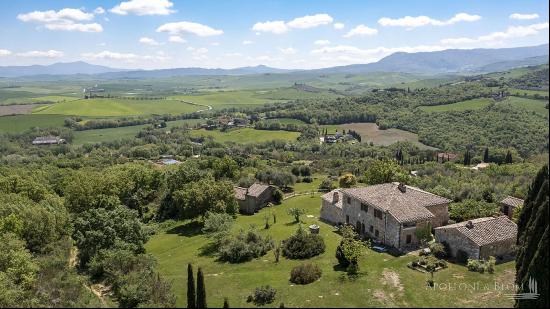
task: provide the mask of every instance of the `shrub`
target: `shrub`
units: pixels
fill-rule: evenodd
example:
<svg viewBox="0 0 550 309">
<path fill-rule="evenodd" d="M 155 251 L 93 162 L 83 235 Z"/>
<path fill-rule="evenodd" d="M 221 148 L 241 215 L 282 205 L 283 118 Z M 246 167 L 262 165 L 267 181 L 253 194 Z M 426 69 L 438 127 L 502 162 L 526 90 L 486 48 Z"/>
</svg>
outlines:
<svg viewBox="0 0 550 309">
<path fill-rule="evenodd" d="M 300 227 L 296 233 L 296 234 L 287 239 L 283 243 L 283 255 L 290 259 L 304 259 L 319 255 L 325 251 L 325 244 L 321 236 L 316 234 L 308 234 Z"/>
<path fill-rule="evenodd" d="M 257 258 L 264 255 L 275 246 L 270 236 L 264 237 L 256 231 L 251 229 L 245 234 L 242 230 L 237 236 L 228 237 L 222 242 L 219 248 L 219 255 L 221 260 L 230 262 L 231 263 L 238 263 L 248 261 L 254 258 Z"/>
<path fill-rule="evenodd" d="M 339 178 L 339 183 L 340 187 L 345 188 L 349 188 L 353 186 L 357 183 L 357 179 L 356 178 L 353 174 L 349 173 L 346 173 Z"/>
<path fill-rule="evenodd" d="M 434 242 L 436 243 L 431 243 L 429 247 L 432 254 L 437 258 L 441 259 L 446 257 L 446 250 L 444 245 L 440 243 Z"/>
<path fill-rule="evenodd" d="M 295 267 L 292 269 L 291 274 L 290 281 L 297 284 L 308 284 L 313 282 L 317 280 L 321 277 L 322 273 L 321 269 L 316 265 L 311 263 L 307 263 Z"/>
<path fill-rule="evenodd" d="M 268 304 L 273 302 L 276 296 L 276 289 L 275 289 L 268 285 L 264 286 L 262 286 L 255 289 L 254 294 L 252 297 L 252 302 L 257 305 L 263 305 Z"/>
<path fill-rule="evenodd" d="M 275 189 L 273 193 L 273 203 L 278 204 L 280 204 L 284 197 L 284 196 L 283 192 L 279 189 Z"/>
<path fill-rule="evenodd" d="M 312 178 L 308 176 L 309 177 L 303 177 L 302 182 L 307 183 L 311 183 L 313 182 L 313 178 Z"/>
<path fill-rule="evenodd" d="M 327 178 L 328 179 L 324 179 L 319 186 L 318 190 L 319 189 L 321 191 L 330 191 L 334 189 L 333 181 L 332 180 Z"/>
</svg>

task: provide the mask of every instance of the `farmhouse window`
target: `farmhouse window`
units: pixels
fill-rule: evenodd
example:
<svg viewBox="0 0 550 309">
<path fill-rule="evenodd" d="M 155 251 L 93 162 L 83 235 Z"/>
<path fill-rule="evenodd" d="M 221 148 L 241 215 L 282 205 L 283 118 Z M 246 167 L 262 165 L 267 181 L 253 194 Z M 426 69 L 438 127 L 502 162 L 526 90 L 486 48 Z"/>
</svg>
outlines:
<svg viewBox="0 0 550 309">
<path fill-rule="evenodd" d="M 368 213 L 368 205 L 367 205 L 363 203 L 361 203 L 361 210 L 367 213 Z"/>
<path fill-rule="evenodd" d="M 382 219 L 382 211 L 375 209 L 374 210 L 374 216 L 379 219 Z"/>
</svg>

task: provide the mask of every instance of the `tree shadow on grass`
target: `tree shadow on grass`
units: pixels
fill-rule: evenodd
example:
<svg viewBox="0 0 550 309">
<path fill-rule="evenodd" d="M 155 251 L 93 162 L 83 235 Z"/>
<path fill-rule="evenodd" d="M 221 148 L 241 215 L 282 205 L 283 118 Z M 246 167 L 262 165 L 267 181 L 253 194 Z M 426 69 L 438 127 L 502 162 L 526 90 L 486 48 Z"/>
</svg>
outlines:
<svg viewBox="0 0 550 309">
<path fill-rule="evenodd" d="M 202 234 L 202 230 L 203 224 L 197 221 L 192 221 L 175 227 L 168 230 L 166 234 L 176 234 L 180 236 L 192 237 L 198 235 Z"/>
<path fill-rule="evenodd" d="M 199 256 L 204 257 L 214 257 L 218 251 L 218 249 L 215 243 L 211 242 L 208 242 L 208 243 L 202 246 L 199 250 Z"/>
</svg>

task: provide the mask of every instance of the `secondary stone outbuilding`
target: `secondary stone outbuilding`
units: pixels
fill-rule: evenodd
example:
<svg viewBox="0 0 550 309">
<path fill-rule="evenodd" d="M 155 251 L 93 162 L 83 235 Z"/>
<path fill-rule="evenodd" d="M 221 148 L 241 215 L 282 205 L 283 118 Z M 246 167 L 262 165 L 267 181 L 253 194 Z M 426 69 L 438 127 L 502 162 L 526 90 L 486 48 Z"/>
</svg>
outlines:
<svg viewBox="0 0 550 309">
<path fill-rule="evenodd" d="M 501 211 L 504 215 L 508 216 L 509 219 L 512 219 L 515 211 L 518 207 L 522 207 L 524 203 L 524 200 L 515 197 L 509 196 L 505 197 L 500 203 Z"/>
<path fill-rule="evenodd" d="M 248 188 L 238 187 L 234 187 L 235 194 L 235 198 L 237 199 L 241 213 L 246 214 L 253 214 L 258 211 L 262 208 L 266 206 L 273 200 L 273 196 L 275 189 L 273 186 L 261 184 L 259 183 L 255 183 Z"/>
<path fill-rule="evenodd" d="M 515 253 L 514 247 L 516 242 L 517 234 L 517 225 L 504 215 L 499 217 L 490 217 L 474 219 L 469 221 L 463 222 L 435 228 L 435 237 L 437 241 L 443 243 L 448 247 L 451 257 L 460 257 L 460 255 L 466 255 L 461 258 L 477 259 L 483 259 L 487 260 L 490 256 L 494 256 L 499 262 L 511 259 Z"/>
</svg>

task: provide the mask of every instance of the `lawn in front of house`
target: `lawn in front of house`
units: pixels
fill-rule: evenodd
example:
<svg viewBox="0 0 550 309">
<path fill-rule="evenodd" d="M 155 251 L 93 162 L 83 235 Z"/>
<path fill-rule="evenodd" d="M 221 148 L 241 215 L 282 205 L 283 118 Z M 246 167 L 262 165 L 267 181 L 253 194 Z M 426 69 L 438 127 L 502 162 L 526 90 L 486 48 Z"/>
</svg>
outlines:
<svg viewBox="0 0 550 309">
<path fill-rule="evenodd" d="M 319 221 L 321 199 L 317 194 L 294 197 L 284 201 L 281 205 L 265 208 L 253 216 L 238 216 L 234 228 L 235 232 L 253 225 L 263 233 L 271 235 L 275 241 L 285 240 L 299 228 L 287 211 L 290 207 L 297 207 L 305 210 L 302 226 L 306 228 L 311 224 L 318 224 L 326 245 L 325 254 L 303 261 L 289 260 L 283 257 L 277 264 L 271 251 L 261 258 L 239 264 L 220 262 L 210 253 L 204 251 L 209 241 L 200 231 L 200 226 L 188 221 L 176 223 L 172 228 L 153 236 L 146 245 L 147 252 L 153 255 L 158 261 L 158 269 L 162 275 L 173 282 L 173 289 L 177 297 L 177 306 L 182 307 L 186 306 L 187 263 L 202 267 L 205 274 L 208 306 L 221 307 L 225 296 L 232 307 L 254 307 L 253 303 L 247 303 L 246 299 L 257 286 L 270 285 L 277 290 L 276 300 L 269 307 L 278 307 L 282 301 L 286 307 L 395 307 L 399 306 L 420 307 L 513 307 L 513 302 L 502 295 L 511 292 L 494 289 L 495 285 L 512 285 L 514 280 L 514 263 L 497 264 L 495 274 L 481 274 L 468 271 L 465 266 L 450 264 L 448 268 L 436 273 L 434 279 L 438 288 L 432 291 L 425 286 L 428 275 L 408 268 L 406 264 L 416 257 L 411 255 L 396 257 L 366 249 L 366 255 L 360 260 L 361 276 L 352 280 L 342 271 L 338 269 L 335 253 L 340 237 L 331 226 Z M 305 262 L 317 263 L 323 271 L 321 280 L 305 286 L 292 284 L 289 280 L 291 268 Z M 264 230 L 266 216 L 273 224 L 273 213 L 278 221 L 268 229 Z M 469 287 L 459 288 L 459 284 L 468 284 Z"/>
</svg>

